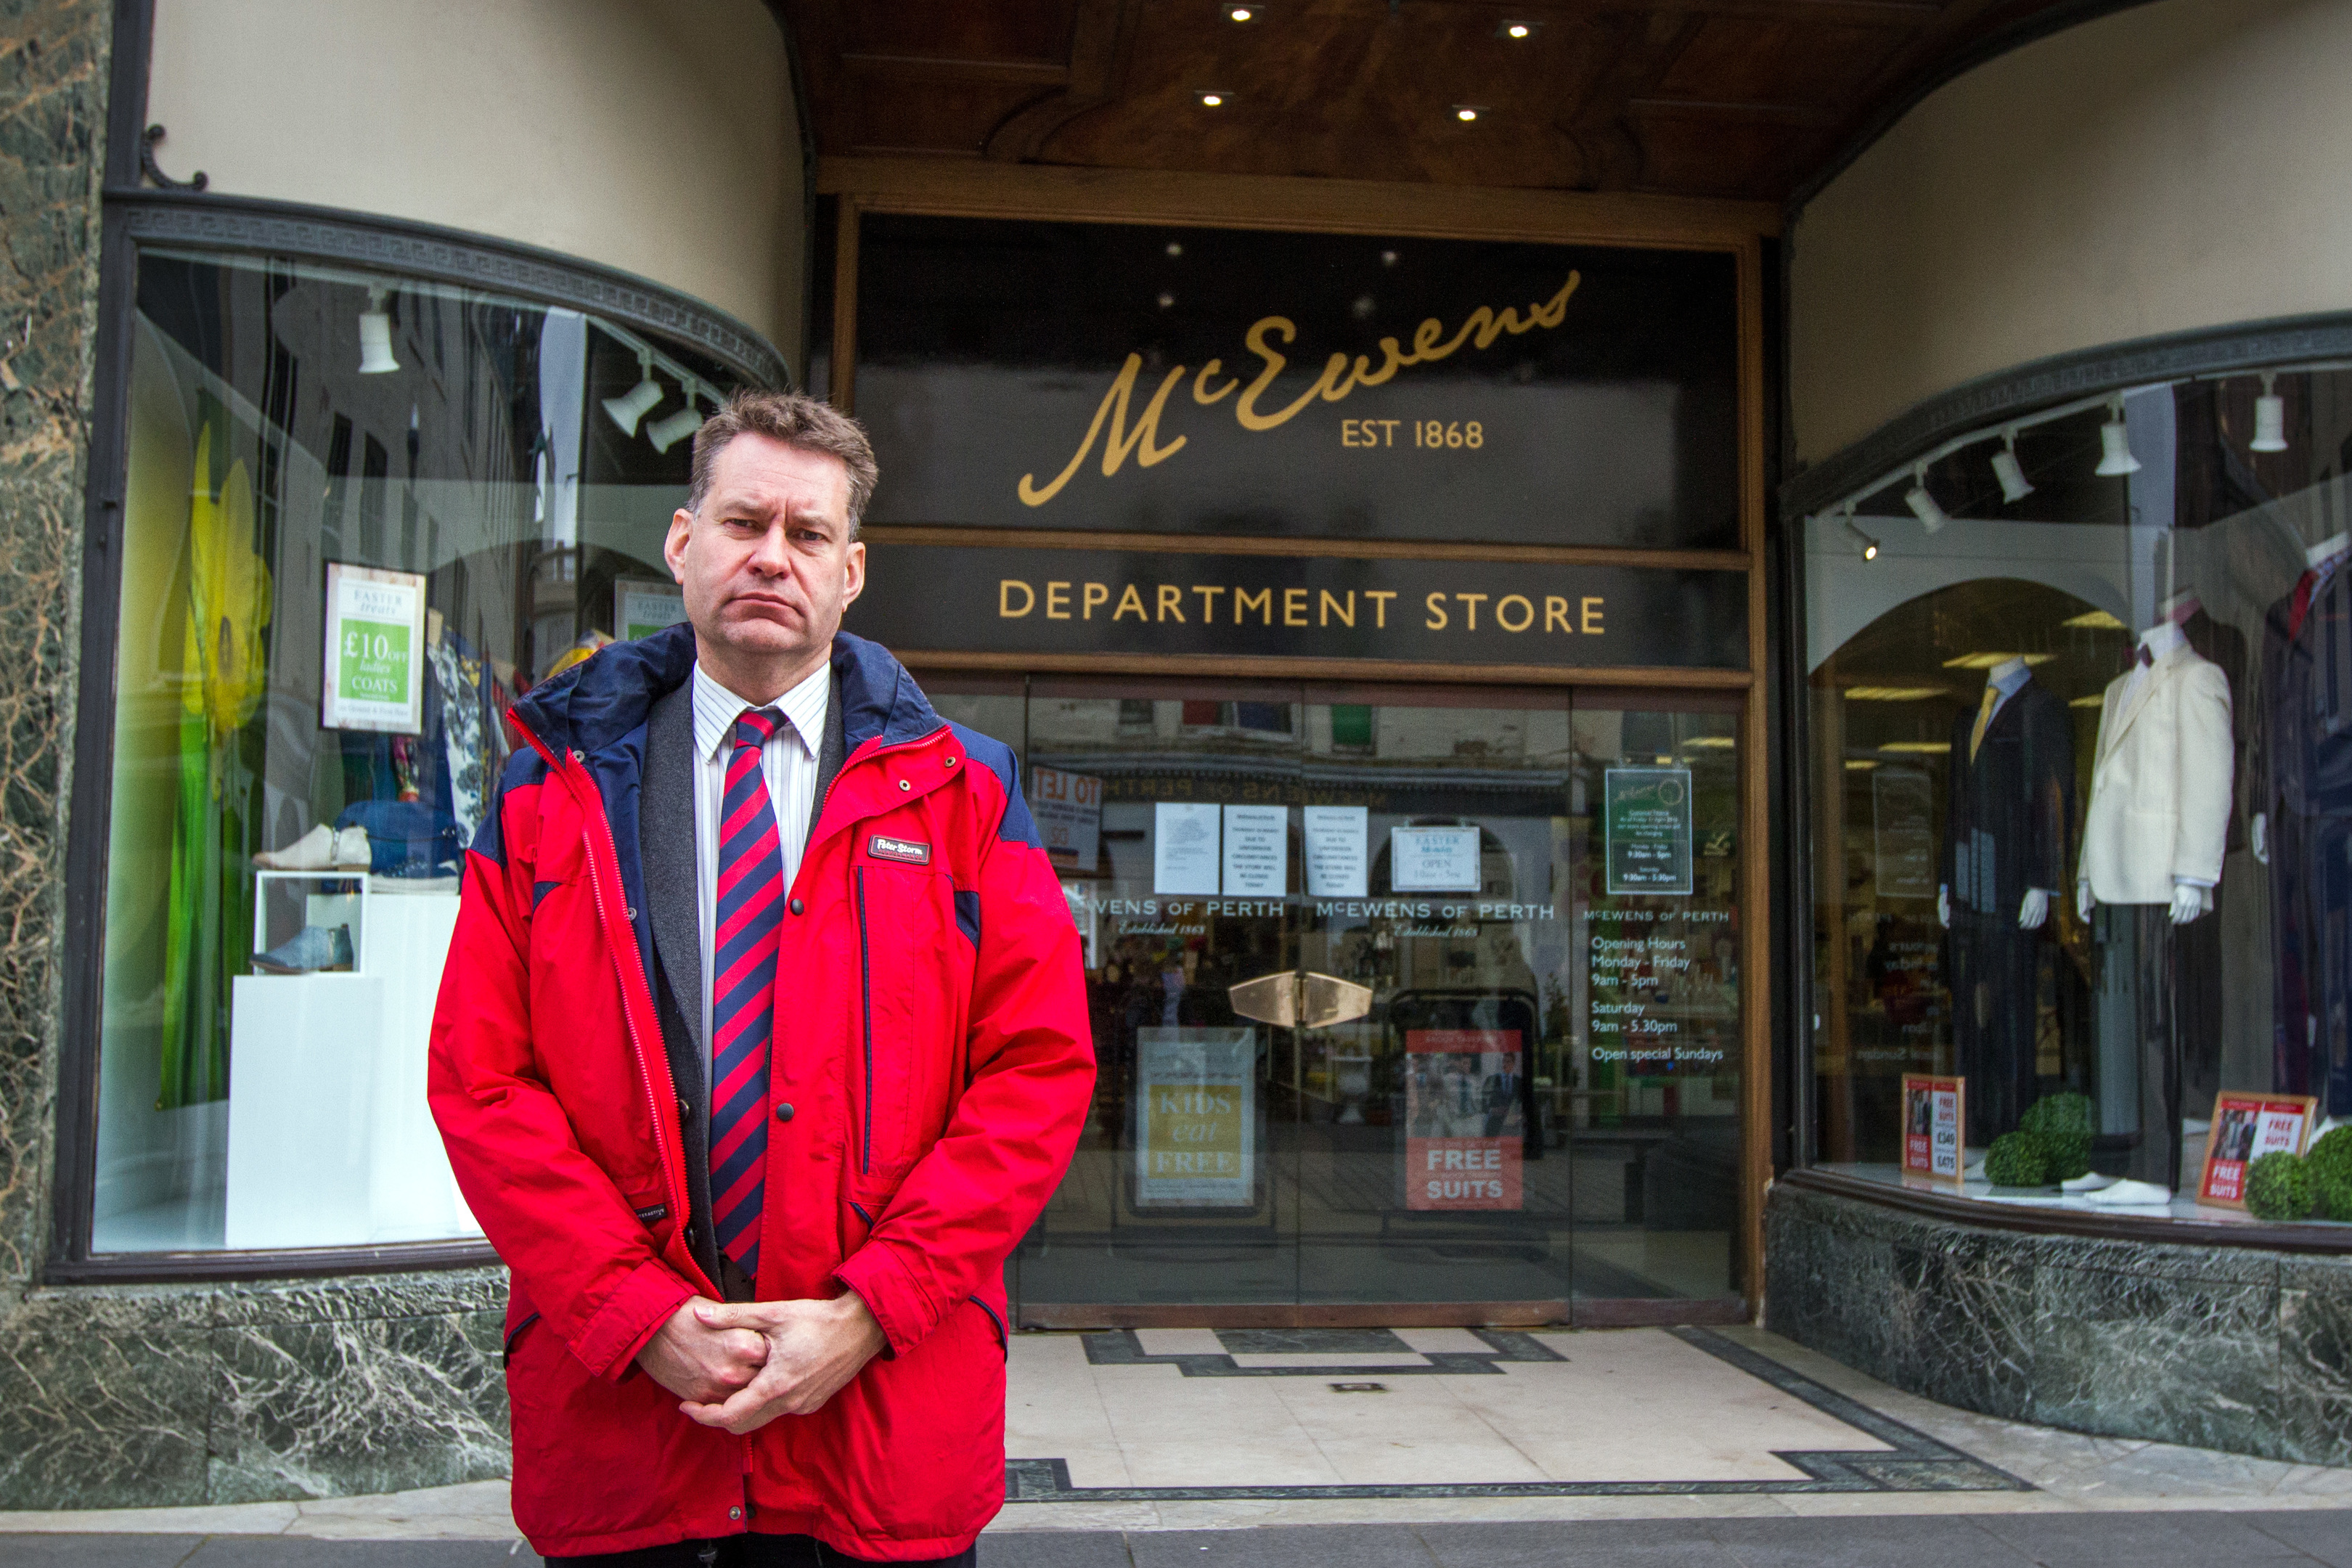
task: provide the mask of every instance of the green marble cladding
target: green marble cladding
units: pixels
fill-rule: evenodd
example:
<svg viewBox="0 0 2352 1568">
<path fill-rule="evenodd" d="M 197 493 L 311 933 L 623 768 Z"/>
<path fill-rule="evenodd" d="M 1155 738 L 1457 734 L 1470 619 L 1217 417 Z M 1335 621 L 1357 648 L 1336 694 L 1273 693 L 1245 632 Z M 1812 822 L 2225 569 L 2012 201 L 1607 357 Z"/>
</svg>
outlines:
<svg viewBox="0 0 2352 1568">
<path fill-rule="evenodd" d="M 1968 1409 L 2081 1432 L 2216 1448 L 2289 1462 L 2352 1465 L 2352 1258 L 2034 1235 L 1954 1224 L 1847 1197 L 1780 1185 L 1772 1191 L 1767 1210 L 1768 1325 L 1775 1331 L 1905 1390 Z"/>
<path fill-rule="evenodd" d="M 494 1268 L 278 1284 L 52 1288 L 20 1294 L 0 1320 L 0 1509 L 143 1507 L 287 1500 L 397 1490 L 503 1477 L 509 1468 L 506 1398 L 500 1359 L 505 1274 Z"/>
<path fill-rule="evenodd" d="M 143 1506 L 286 1499 L 429 1486 L 498 1477 L 507 1470 L 506 1403 L 499 1354 L 505 1279 L 499 1269 L 253 1284 L 43 1288 L 60 1020 L 58 984 L 68 804 L 72 778 L 85 472 L 93 358 L 110 0 L 0 0 L 0 1509 Z"/>
</svg>

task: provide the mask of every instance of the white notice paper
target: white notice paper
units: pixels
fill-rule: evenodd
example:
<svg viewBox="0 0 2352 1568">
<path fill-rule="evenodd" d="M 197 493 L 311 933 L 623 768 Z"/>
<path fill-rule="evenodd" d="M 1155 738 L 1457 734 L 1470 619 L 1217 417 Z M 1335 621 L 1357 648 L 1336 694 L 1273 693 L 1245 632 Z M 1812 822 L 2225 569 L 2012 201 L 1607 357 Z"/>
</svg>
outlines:
<svg viewBox="0 0 2352 1568">
<path fill-rule="evenodd" d="M 1228 805 L 1223 808 L 1223 883 L 1225 896 L 1280 898 L 1286 893 L 1287 807 L 1276 805 Z"/>
<path fill-rule="evenodd" d="M 1476 892 L 1480 886 L 1480 828 L 1470 826 L 1398 826 L 1391 829 L 1391 887 L 1393 891 Z"/>
<path fill-rule="evenodd" d="M 1307 889 L 1312 898 L 1361 899 L 1367 896 L 1368 808 L 1361 806 L 1309 806 L 1303 807 Z"/>
<path fill-rule="evenodd" d="M 1029 770 L 1025 797 L 1048 856 L 1056 868 L 1094 873 L 1098 868 L 1102 782 L 1101 778 L 1035 765 Z"/>
<path fill-rule="evenodd" d="M 1220 805 L 1202 803 L 1155 802 L 1153 860 L 1153 890 L 1156 895 L 1195 895 L 1215 897 L 1220 890 Z"/>
</svg>

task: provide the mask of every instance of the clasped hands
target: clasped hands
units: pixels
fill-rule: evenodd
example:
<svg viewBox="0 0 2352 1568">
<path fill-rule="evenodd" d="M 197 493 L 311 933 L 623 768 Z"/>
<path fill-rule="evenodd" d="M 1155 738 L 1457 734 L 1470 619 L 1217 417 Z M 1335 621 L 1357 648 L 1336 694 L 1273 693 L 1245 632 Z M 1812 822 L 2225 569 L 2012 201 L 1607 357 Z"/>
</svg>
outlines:
<svg viewBox="0 0 2352 1568">
<path fill-rule="evenodd" d="M 635 1358 L 641 1370 L 682 1400 L 679 1409 L 697 1423 L 744 1436 L 785 1415 L 808 1415 L 819 1409 L 887 1344 L 886 1336 L 861 1297 L 848 1291 L 830 1300 L 803 1300 L 727 1304 L 697 1295 L 680 1306 Z"/>
</svg>

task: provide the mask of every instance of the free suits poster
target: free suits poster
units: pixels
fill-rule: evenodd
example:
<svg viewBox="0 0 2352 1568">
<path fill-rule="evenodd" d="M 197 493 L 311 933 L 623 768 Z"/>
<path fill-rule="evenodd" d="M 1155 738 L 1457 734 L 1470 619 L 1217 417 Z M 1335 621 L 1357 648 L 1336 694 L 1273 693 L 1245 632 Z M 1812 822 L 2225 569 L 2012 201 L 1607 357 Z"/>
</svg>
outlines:
<svg viewBox="0 0 2352 1568">
<path fill-rule="evenodd" d="M 1406 1031 L 1406 1206 L 1410 1211 L 1517 1210 L 1523 1207 L 1523 1163 L 1526 1123 L 1521 1036 L 1518 1030 L 1423 1029 Z"/>
</svg>

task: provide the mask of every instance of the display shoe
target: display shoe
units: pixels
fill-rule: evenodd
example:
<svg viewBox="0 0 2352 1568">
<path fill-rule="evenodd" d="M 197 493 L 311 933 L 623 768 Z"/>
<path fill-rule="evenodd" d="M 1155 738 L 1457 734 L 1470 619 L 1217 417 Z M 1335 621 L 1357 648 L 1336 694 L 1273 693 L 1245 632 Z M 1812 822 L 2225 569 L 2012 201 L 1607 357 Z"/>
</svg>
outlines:
<svg viewBox="0 0 2352 1568">
<path fill-rule="evenodd" d="M 334 846 L 334 864 L 338 868 L 372 869 L 373 853 L 369 836 L 365 827 L 354 826 L 336 831 Z"/>
<path fill-rule="evenodd" d="M 2171 1190 L 2159 1184 L 2127 1179 L 2084 1195 L 2087 1202 L 2101 1206 L 2154 1206 L 2169 1205 L 2173 1195 Z"/>
<path fill-rule="evenodd" d="M 335 854 L 340 837 L 335 829 L 325 824 L 320 824 L 289 847 L 279 850 L 257 853 L 253 858 L 256 865 L 270 870 L 311 870 L 331 868 L 336 864 Z"/>
<path fill-rule="evenodd" d="M 257 973 L 278 975 L 289 975 L 354 969 L 355 958 L 349 926 L 323 927 L 308 925 L 293 938 L 268 952 L 253 956 L 252 965 Z"/>
<path fill-rule="evenodd" d="M 283 850 L 258 852 L 253 858 L 256 865 L 266 869 L 283 871 L 323 870 L 346 868 L 367 869 L 372 864 L 372 851 L 365 827 L 354 826 L 339 830 L 321 823 Z"/>
</svg>

